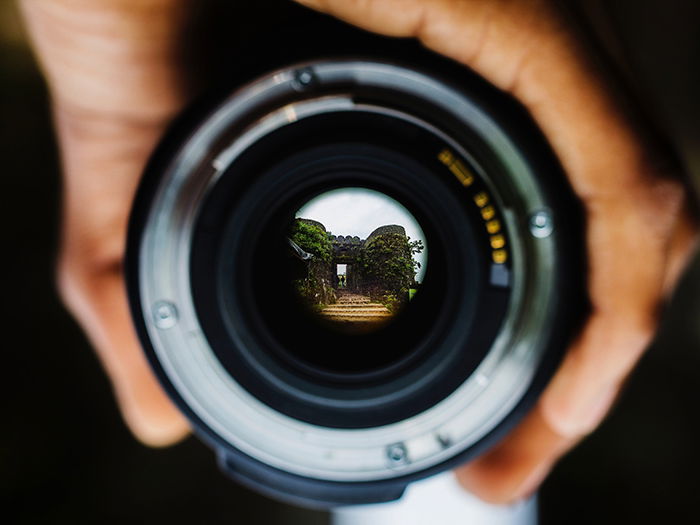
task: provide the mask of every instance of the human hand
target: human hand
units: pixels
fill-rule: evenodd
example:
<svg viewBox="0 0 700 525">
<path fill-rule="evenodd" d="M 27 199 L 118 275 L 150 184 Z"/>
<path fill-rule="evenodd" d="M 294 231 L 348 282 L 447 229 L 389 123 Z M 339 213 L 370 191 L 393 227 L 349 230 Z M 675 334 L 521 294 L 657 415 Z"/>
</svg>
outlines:
<svg viewBox="0 0 700 525">
<path fill-rule="evenodd" d="M 427 47 L 472 68 L 496 86 L 514 96 L 528 109 L 552 146 L 587 214 L 588 290 L 592 308 L 580 334 L 571 344 L 563 363 L 531 414 L 496 447 L 456 472 L 463 486 L 489 502 L 508 502 L 528 495 L 540 485 L 558 458 L 599 425 L 611 407 L 624 382 L 655 334 L 661 310 L 697 240 L 698 227 L 689 213 L 686 193 L 674 166 L 634 123 L 582 44 L 553 3 L 543 0 L 504 1 L 462 0 L 300 0 L 296 1 L 369 30 L 389 36 L 416 37 Z"/>
<path fill-rule="evenodd" d="M 684 211 L 685 193 L 673 170 L 632 124 L 579 43 L 551 4 L 542 1 L 428 0 L 304 0 L 307 4 L 379 33 L 420 38 L 427 47 L 466 64 L 500 88 L 513 94 L 528 108 L 552 144 L 586 210 L 588 222 L 589 280 L 592 314 L 549 388 L 528 418 L 496 448 L 457 472 L 464 486 L 490 501 L 510 501 L 535 489 L 557 458 L 599 423 L 655 331 L 659 307 L 672 288 L 695 239 L 695 227 Z M 63 297 L 93 343 L 111 379 L 125 419 L 138 438 L 150 444 L 171 444 L 187 432 L 187 423 L 167 399 L 151 374 L 132 329 L 124 291 L 121 266 L 128 211 L 144 162 L 168 121 L 186 102 L 177 56 L 178 42 L 187 10 L 178 0 L 23 0 L 23 8 L 51 88 L 65 173 L 63 238 L 59 266 L 59 285 Z M 631 266 L 630 261 L 645 261 L 644 265 Z"/>
<path fill-rule="evenodd" d="M 122 263 L 129 210 L 144 164 L 172 116 L 180 110 L 186 100 L 178 57 L 182 27 L 187 14 L 182 1 L 169 0 L 23 0 L 21 6 L 38 55 L 49 83 L 64 172 L 62 229 L 58 268 L 58 286 L 63 300 L 86 332 L 111 380 L 119 406 L 127 423 L 137 437 L 147 444 L 164 445 L 177 441 L 188 432 L 187 422 L 166 396 L 152 373 L 133 330 L 123 282 Z"/>
</svg>

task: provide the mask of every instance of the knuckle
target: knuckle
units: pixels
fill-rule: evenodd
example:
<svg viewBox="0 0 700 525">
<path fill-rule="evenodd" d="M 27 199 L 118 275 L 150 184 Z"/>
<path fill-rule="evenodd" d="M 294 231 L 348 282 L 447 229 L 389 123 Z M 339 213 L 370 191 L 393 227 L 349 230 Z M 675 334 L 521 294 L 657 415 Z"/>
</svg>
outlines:
<svg viewBox="0 0 700 525">
<path fill-rule="evenodd" d="M 633 191 L 628 194 L 628 199 L 635 202 L 646 223 L 653 227 L 655 225 L 666 230 L 675 222 L 682 209 L 687 192 L 686 187 L 680 179 L 667 175 L 665 171 L 657 170 L 644 170 L 640 176 L 636 178 L 636 183 Z"/>
<path fill-rule="evenodd" d="M 611 370 L 626 369 L 637 360 L 653 340 L 659 324 L 660 318 L 659 308 L 649 307 L 645 308 L 629 309 L 625 311 L 612 311 L 598 310 L 589 321 L 589 326 L 595 327 L 587 340 L 583 341 L 583 348 L 587 350 L 585 354 L 592 353 L 609 362 Z M 600 361 L 596 357 L 596 362 Z"/>
<path fill-rule="evenodd" d="M 55 271 L 55 279 L 58 296 L 67 308 L 75 315 L 80 309 L 80 305 L 93 302 L 95 294 L 99 292 L 100 285 L 106 278 L 122 272 L 122 262 L 121 257 L 114 254 L 107 254 L 98 249 L 82 249 L 78 250 L 69 248 L 62 251 L 57 260 Z"/>
</svg>

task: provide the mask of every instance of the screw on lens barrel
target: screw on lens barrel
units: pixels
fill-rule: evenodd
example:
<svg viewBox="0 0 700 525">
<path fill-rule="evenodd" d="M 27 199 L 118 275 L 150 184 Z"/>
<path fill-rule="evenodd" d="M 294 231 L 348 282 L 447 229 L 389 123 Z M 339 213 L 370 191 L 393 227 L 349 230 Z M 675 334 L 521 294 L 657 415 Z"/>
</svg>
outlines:
<svg viewBox="0 0 700 525">
<path fill-rule="evenodd" d="M 318 79 L 313 69 L 309 67 L 305 67 L 297 70 L 293 73 L 294 77 L 292 84 L 293 88 L 297 91 L 304 91 L 313 87 L 318 83 Z"/>
<path fill-rule="evenodd" d="M 532 214 L 529 221 L 529 228 L 532 235 L 537 238 L 547 238 L 553 233 L 554 227 L 552 217 L 550 212 L 546 210 L 539 210 Z"/>
<path fill-rule="evenodd" d="M 387 456 L 390 462 L 391 466 L 396 467 L 408 464 L 409 462 L 407 449 L 403 443 L 397 443 L 391 445 L 387 447 Z"/>
<path fill-rule="evenodd" d="M 176 325 L 178 320 L 178 314 L 177 309 L 173 303 L 166 301 L 159 301 L 153 305 L 153 314 L 155 325 L 160 329 L 167 329 Z"/>
</svg>

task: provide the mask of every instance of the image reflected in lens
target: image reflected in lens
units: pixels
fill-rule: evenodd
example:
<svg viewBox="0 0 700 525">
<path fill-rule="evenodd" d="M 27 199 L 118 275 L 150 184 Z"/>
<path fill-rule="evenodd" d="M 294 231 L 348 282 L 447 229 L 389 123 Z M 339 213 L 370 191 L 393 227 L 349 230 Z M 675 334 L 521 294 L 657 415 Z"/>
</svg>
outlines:
<svg viewBox="0 0 700 525">
<path fill-rule="evenodd" d="M 427 265 L 427 245 L 424 233 L 412 214 L 397 201 L 380 192 L 362 188 L 343 188 L 324 193 L 312 199 L 299 209 L 290 228 L 289 243 L 296 262 L 300 267 L 293 285 L 301 302 L 322 321 L 344 332 L 351 333 L 364 333 L 378 329 L 397 316 L 410 302 L 419 291 Z"/>
</svg>

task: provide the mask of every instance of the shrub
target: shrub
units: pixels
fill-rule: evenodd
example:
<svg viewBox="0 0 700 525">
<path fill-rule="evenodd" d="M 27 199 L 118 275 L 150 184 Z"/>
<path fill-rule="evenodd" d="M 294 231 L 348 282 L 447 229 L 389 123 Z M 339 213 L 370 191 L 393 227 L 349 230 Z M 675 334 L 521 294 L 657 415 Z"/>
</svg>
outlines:
<svg viewBox="0 0 700 525">
<path fill-rule="evenodd" d="M 407 236 L 395 233 L 390 233 L 377 236 L 369 240 L 359 256 L 359 266 L 365 282 L 373 283 L 369 292 L 379 300 L 382 300 L 389 309 L 394 309 L 408 299 L 409 289 L 415 284 L 415 276 L 420 264 L 413 259 L 413 255 L 421 252 L 425 248 L 420 240 L 412 241 Z"/>
<path fill-rule="evenodd" d="M 332 257 L 333 249 L 329 236 L 331 235 L 317 225 L 308 223 L 298 219 L 293 222 L 290 239 L 307 252 L 313 254 L 315 259 L 330 263 Z"/>
<path fill-rule="evenodd" d="M 322 228 L 314 224 L 308 223 L 301 220 L 295 220 L 290 233 L 291 240 L 304 250 L 314 256 L 307 264 L 307 276 L 294 282 L 297 292 L 310 305 L 322 305 L 334 303 L 336 299 L 336 294 L 331 283 L 330 272 L 331 274 L 330 263 L 332 259 L 333 249 L 328 233 Z"/>
</svg>

